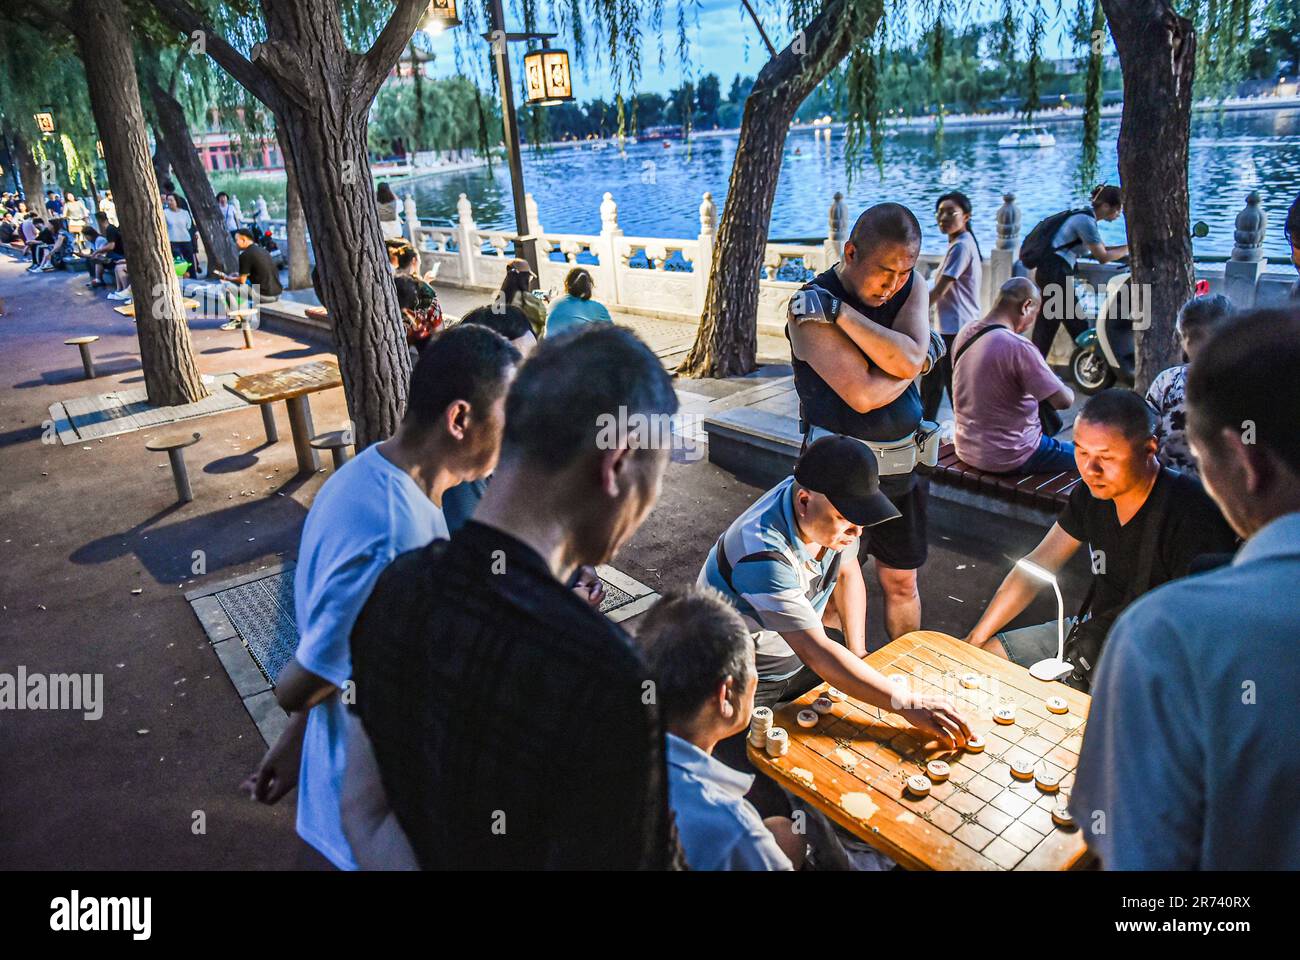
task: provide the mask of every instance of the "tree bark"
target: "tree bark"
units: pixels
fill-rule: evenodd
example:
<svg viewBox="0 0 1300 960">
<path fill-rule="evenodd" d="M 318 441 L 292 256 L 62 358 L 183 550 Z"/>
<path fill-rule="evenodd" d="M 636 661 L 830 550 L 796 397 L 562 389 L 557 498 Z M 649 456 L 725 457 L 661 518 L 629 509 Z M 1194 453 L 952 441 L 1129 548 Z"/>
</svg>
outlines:
<svg viewBox="0 0 1300 960">
<path fill-rule="evenodd" d="M 277 137 L 286 172 L 286 230 L 287 246 L 286 257 L 288 269 L 288 286 L 290 290 L 304 289 L 312 286 L 311 271 L 307 245 L 307 227 L 295 163 L 290 157 L 287 143 L 277 130 Z"/>
<path fill-rule="evenodd" d="M 155 406 L 170 406 L 198 401 L 207 395 L 194 359 L 180 290 L 168 244 L 159 191 L 155 183 L 126 12 L 120 0 L 82 0 L 71 23 L 81 54 L 93 113 L 103 144 L 104 156 L 127 249 L 132 288 L 135 294 L 136 323 L 148 400 Z"/>
<path fill-rule="evenodd" d="M 153 0 L 154 6 L 179 30 L 204 29 L 209 55 L 276 114 L 277 127 L 288 146 L 287 161 L 296 163 L 298 184 L 315 254 L 322 300 L 329 313 L 358 450 L 394 433 L 406 407 L 410 365 L 405 330 L 389 268 L 368 164 L 366 132 L 370 107 L 378 90 L 429 6 L 424 0 L 396 0 L 394 11 L 369 50 L 359 55 L 346 47 L 337 0 L 260 0 L 267 38 L 253 47 L 250 61 L 241 55 L 205 23 L 184 0 Z"/>
<path fill-rule="evenodd" d="M 238 256 L 235 246 L 227 230 L 211 184 L 193 142 L 192 135 L 181 104 L 151 76 L 146 82 L 157 118 L 156 131 L 159 143 L 165 150 L 190 207 L 191 214 L 207 255 L 207 271 L 210 275 L 214 269 L 226 273 L 236 273 Z"/>
<path fill-rule="evenodd" d="M 1140 295 L 1142 318 L 1135 318 L 1136 389 L 1143 394 L 1158 373 L 1181 360 L 1174 324 L 1178 309 L 1194 292 L 1194 272 L 1189 224 L 1188 161 L 1196 37 L 1192 21 L 1178 15 L 1167 0 L 1102 0 L 1121 63 L 1124 97 L 1118 144 L 1118 165 L 1125 196 L 1124 209 L 1133 282 Z"/>
<path fill-rule="evenodd" d="M 787 48 L 764 65 L 745 104 L 740 135 L 717 238 L 706 296 L 695 344 L 677 371 L 686 377 L 725 377 L 746 374 L 755 369 L 759 280 L 787 129 L 801 103 L 857 43 L 872 35 L 883 13 L 883 4 L 878 2 L 855 14 L 846 0 L 831 0 Z"/>
<path fill-rule="evenodd" d="M 166 180 L 170 179 L 171 167 L 167 146 L 159 130 L 155 126 L 155 148 L 151 160 L 155 178 L 159 186 Z"/>
<path fill-rule="evenodd" d="M 17 165 L 23 192 L 29 211 L 44 215 L 45 186 L 40 167 L 26 139 L 22 134 L 15 132 L 13 138 L 14 161 Z"/>
</svg>

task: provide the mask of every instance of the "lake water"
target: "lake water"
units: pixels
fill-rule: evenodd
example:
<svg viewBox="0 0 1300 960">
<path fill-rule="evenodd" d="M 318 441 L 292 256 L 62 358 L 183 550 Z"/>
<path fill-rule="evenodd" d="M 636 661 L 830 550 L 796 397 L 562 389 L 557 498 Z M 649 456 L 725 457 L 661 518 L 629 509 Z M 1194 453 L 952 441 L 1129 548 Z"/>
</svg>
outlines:
<svg viewBox="0 0 1300 960">
<path fill-rule="evenodd" d="M 827 214 L 834 192 L 843 191 L 852 218 L 869 204 L 887 199 L 905 202 L 918 214 L 925 232 L 924 250 L 938 252 L 946 244 L 931 218 L 936 197 L 946 190 L 961 189 L 973 200 L 973 229 L 985 251 L 993 246 L 995 214 L 1005 190 L 1015 192 L 1022 215 L 1022 237 L 1042 217 L 1085 200 L 1074 191 L 1081 146 L 1081 123 L 1067 122 L 1047 125 L 1058 141 L 1054 148 L 1034 150 L 998 149 L 997 142 L 1007 126 L 948 127 L 939 142 L 931 131 L 901 130 L 887 138 L 883 179 L 870 164 L 850 187 L 842 158 L 843 132 L 793 131 L 788 138 L 772 216 L 771 239 L 825 237 Z M 630 145 L 621 156 L 616 148 L 524 150 L 525 187 L 536 198 L 543 227 L 552 232 L 594 234 L 600 230 L 599 203 L 605 190 L 618 202 L 620 225 L 627 235 L 672 238 L 696 237 L 702 192 L 711 191 L 721 214 L 737 140 L 735 135 L 662 145 L 651 141 Z M 1300 190 L 1300 109 L 1193 115 L 1190 161 L 1191 220 L 1205 220 L 1210 236 L 1194 241 L 1197 255 L 1228 255 L 1233 245 L 1233 222 L 1248 192 L 1258 189 L 1270 220 L 1265 252 L 1271 257 L 1290 257 L 1280 228 L 1290 203 Z M 412 185 L 421 218 L 449 225 L 454 220 L 457 196 L 464 191 L 473 203 L 476 223 L 484 229 L 514 229 L 507 168 L 496 163 L 490 175 L 486 169 L 427 178 Z M 1120 121 L 1108 120 L 1101 123 L 1100 177 L 1117 182 L 1116 140 Z M 1121 221 L 1100 226 L 1107 243 L 1124 242 Z"/>
</svg>

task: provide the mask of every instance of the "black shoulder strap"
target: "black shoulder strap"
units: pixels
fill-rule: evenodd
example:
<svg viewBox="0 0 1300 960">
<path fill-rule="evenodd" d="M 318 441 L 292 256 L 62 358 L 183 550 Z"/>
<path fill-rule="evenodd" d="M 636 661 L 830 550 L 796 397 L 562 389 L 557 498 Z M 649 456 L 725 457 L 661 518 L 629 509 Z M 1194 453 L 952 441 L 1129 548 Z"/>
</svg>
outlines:
<svg viewBox="0 0 1300 960">
<path fill-rule="evenodd" d="M 725 538 L 725 533 L 719 537 L 716 546 L 716 558 L 719 571 L 725 583 L 733 592 L 737 592 L 732 579 L 733 567 L 727 558 L 723 542 Z M 736 561 L 737 565 L 741 563 L 752 562 L 763 560 L 774 560 L 789 566 L 791 565 L 788 557 L 780 551 L 769 550 L 767 551 L 759 551 L 745 556 Z"/>
<path fill-rule="evenodd" d="M 1003 329 L 1000 324 L 992 323 L 986 327 L 971 336 L 953 356 L 951 362 L 953 369 L 959 359 L 973 343 L 986 334 L 998 329 Z"/>
<path fill-rule="evenodd" d="M 1072 216 L 1081 213 L 1096 218 L 1095 211 L 1090 207 L 1073 210 L 1067 210 L 1061 215 L 1061 219 L 1053 233 L 1053 237 Z M 1052 250 L 1055 252 L 1066 249 L 1081 242 L 1077 239 L 1058 246 L 1053 246 Z"/>
<path fill-rule="evenodd" d="M 1148 512 L 1144 521 L 1143 536 L 1139 554 L 1138 566 L 1130 600 L 1139 597 L 1149 589 L 1153 568 L 1158 537 L 1169 506 L 1169 483 L 1164 468 L 1160 468 L 1157 479 L 1146 505 Z"/>
</svg>

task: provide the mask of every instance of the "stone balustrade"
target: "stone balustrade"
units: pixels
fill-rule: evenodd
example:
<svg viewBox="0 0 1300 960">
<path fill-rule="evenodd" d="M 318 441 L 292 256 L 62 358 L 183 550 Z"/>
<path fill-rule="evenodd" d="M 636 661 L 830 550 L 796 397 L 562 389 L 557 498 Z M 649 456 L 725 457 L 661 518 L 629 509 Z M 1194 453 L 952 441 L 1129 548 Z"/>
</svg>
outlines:
<svg viewBox="0 0 1300 960">
<path fill-rule="evenodd" d="M 539 211 L 530 193 L 526 201 L 539 253 L 540 287 L 558 296 L 566 273 L 575 265 L 588 269 L 596 283 L 595 297 L 612 309 L 696 323 L 703 308 L 716 240 L 718 213 L 711 194 L 704 193 L 699 212 L 699 234 L 694 238 L 682 239 L 626 236 L 618 224 L 618 203 L 606 192 L 599 207 L 601 227 L 599 234 L 552 233 L 541 228 Z M 508 259 L 514 256 L 514 231 L 482 229 L 475 224 L 471 202 L 461 193 L 454 226 L 425 225 L 419 220 L 412 196 L 404 198 L 405 233 L 420 252 L 424 272 L 437 266 L 437 284 L 491 292 L 499 286 Z M 759 278 L 758 321 L 761 332 L 781 333 L 788 298 L 802 283 L 839 260 L 852 223 L 841 193 L 836 193 L 827 214 L 827 237 L 821 244 L 767 243 Z M 1283 268 L 1270 269 L 1260 253 L 1268 223 L 1257 194 L 1251 193 L 1234 222 L 1234 255 L 1225 261 L 1197 261 L 1196 276 L 1209 281 L 1212 292 L 1225 292 L 1241 307 L 1284 300 L 1295 276 Z M 992 249 L 984 251 L 982 298 L 986 309 L 1000 285 L 1013 274 L 1022 232 L 1021 213 L 1011 192 L 995 215 L 996 239 Z M 1079 261 L 1078 281 L 1099 290 L 1123 267 Z M 923 278 L 930 279 L 943 258 L 938 254 L 922 254 L 916 268 Z M 284 247 L 284 221 L 271 221 L 274 238 Z"/>
</svg>

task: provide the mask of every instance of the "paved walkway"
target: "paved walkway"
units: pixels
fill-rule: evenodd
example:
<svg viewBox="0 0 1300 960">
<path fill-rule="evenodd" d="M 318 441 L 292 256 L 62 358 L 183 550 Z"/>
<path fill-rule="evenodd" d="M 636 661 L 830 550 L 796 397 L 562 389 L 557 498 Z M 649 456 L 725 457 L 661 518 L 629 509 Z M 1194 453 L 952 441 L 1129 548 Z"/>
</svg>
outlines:
<svg viewBox="0 0 1300 960">
<path fill-rule="evenodd" d="M 295 556 L 303 518 L 327 472 L 298 481 L 285 413 L 277 411 L 282 442 L 266 447 L 259 410 L 245 407 L 184 423 L 203 438 L 186 452 L 196 500 L 178 506 L 165 458 L 144 451 L 144 432 L 67 445 L 43 442 L 51 404 L 142 384 L 134 325 L 75 277 L 60 273 L 26 276 L 21 262 L 0 258 L 0 505 L 0 672 L 103 674 L 103 718 L 91 721 L 72 711 L 22 712 L 0 716 L 0 752 L 7 774 L 0 796 L 0 866 L 36 868 L 280 869 L 298 863 L 293 797 L 274 808 L 254 804 L 235 789 L 263 754 L 262 740 L 183 594 L 204 585 L 269 568 Z M 658 591 L 690 585 L 716 535 L 761 492 L 700 459 L 674 458 L 654 512 L 614 562 L 620 570 Z M 1032 542 L 1009 543 L 1001 524 L 933 501 L 931 508 L 931 559 L 921 579 L 926 628 L 964 634 L 1008 567 Z M 195 320 L 190 328 L 197 363 L 204 374 L 272 369 L 327 355 L 321 344 L 261 330 L 251 351 L 215 320 Z M 678 381 L 686 412 L 721 402 L 779 403 L 783 388 L 770 369 L 737 381 Z M 324 431 L 347 421 L 341 389 L 312 396 L 315 424 Z M 62 340 L 81 334 L 100 335 L 94 349 L 101 377 L 86 383 L 77 353 Z M 871 585 L 869 638 L 880 642 L 878 590 Z M 1046 598 L 1027 615 L 1026 623 L 1055 616 L 1055 604 Z M 677 324 L 652 332 L 667 339 L 685 335 Z"/>
</svg>

